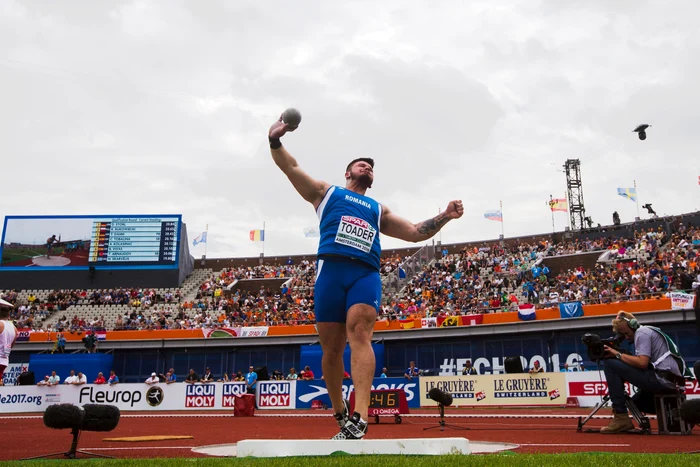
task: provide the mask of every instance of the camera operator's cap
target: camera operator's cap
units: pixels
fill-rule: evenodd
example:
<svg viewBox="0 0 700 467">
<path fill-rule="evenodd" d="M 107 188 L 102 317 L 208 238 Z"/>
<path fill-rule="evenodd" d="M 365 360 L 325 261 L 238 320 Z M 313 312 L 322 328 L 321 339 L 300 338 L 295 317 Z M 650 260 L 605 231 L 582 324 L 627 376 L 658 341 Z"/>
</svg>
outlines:
<svg viewBox="0 0 700 467">
<path fill-rule="evenodd" d="M 154 372 L 152 372 L 151 376 L 156 376 L 158 375 Z"/>
<path fill-rule="evenodd" d="M 0 299 L 0 306 L 10 307 L 14 307 L 14 305 L 6 301 L 1 298 Z"/>
</svg>

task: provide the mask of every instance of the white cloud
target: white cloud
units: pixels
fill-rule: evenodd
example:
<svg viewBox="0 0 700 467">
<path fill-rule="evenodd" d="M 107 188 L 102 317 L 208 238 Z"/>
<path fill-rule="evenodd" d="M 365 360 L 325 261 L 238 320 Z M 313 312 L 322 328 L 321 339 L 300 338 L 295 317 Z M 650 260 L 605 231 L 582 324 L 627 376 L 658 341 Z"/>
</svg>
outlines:
<svg viewBox="0 0 700 467">
<path fill-rule="evenodd" d="M 284 137 L 285 144 L 309 173 L 332 183 L 342 183 L 345 164 L 359 155 L 376 158 L 376 184 L 369 194 L 414 222 L 433 216 L 453 198 L 465 200 L 465 218 L 448 225 L 441 234 L 444 242 L 495 238 L 501 226 L 482 217 L 503 200 L 506 235 L 549 232 L 552 219 L 545 200 L 563 195 L 566 183 L 561 168 L 567 158 L 581 159 L 586 209 L 596 222 L 608 223 L 615 208 L 626 221 L 636 216 L 636 205 L 616 195 L 616 189 L 637 182 L 641 204 L 652 202 L 659 213 L 678 213 L 699 209 L 696 131 L 700 72 L 700 38 L 696 31 L 697 2 L 591 1 L 542 0 L 538 2 L 493 1 L 455 2 L 299 2 L 160 1 L 0 3 L 0 148 L 4 178 L 0 214 L 182 213 L 192 238 L 209 225 L 208 256 L 257 256 L 262 246 L 248 241 L 248 230 L 267 226 L 266 254 L 313 253 L 318 240 L 303 238 L 302 229 L 316 222 L 312 207 L 302 200 L 274 164 L 265 145 L 267 128 L 286 107 L 298 107 L 304 116 L 300 130 Z M 639 141 L 631 130 L 641 122 L 652 124 L 647 141 Z M 404 242 L 383 238 L 385 247 L 404 246 Z M 556 214 L 558 228 L 569 222 L 565 215 Z"/>
</svg>

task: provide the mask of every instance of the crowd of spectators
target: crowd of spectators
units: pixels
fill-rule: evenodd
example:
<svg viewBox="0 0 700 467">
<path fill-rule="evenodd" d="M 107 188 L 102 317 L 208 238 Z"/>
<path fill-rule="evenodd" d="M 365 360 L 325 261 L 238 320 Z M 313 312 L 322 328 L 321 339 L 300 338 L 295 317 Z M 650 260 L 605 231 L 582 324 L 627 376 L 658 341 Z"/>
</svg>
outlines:
<svg viewBox="0 0 700 467">
<path fill-rule="evenodd" d="M 311 324 L 315 322 L 313 311 L 313 288 L 315 277 L 315 262 L 303 261 L 296 265 L 270 266 L 266 265 L 226 269 L 206 279 L 200 286 L 193 300 L 183 301 L 174 306 L 168 305 L 155 306 L 147 309 L 133 309 L 123 316 L 118 317 L 115 323 L 115 330 L 182 329 L 255 326 L 269 326 L 299 324 Z M 255 279 L 289 279 L 280 289 L 263 286 L 257 291 L 244 291 L 231 286 L 236 280 Z"/>
<path fill-rule="evenodd" d="M 698 283 L 697 253 L 700 246 L 700 230 L 680 224 L 669 238 L 662 229 L 636 232 L 632 238 L 603 238 L 591 240 L 577 240 L 555 244 L 548 240 L 467 248 L 455 254 L 443 253 L 443 257 L 407 280 L 399 293 L 385 295 L 380 317 L 391 319 L 445 316 L 517 310 L 520 303 L 532 303 L 538 308 L 552 306 L 559 302 L 578 300 L 586 304 L 608 303 L 662 296 L 668 290 L 688 290 Z M 263 265 L 225 269 L 203 281 L 193 300 L 184 300 L 179 291 L 160 293 L 152 289 L 119 289 L 94 291 L 55 291 L 41 304 L 35 297 L 13 309 L 12 318 L 22 327 L 32 327 L 33 320 L 82 301 L 95 305 L 128 304 L 130 310 L 116 319 L 114 330 L 226 328 L 307 324 L 315 324 L 313 287 L 316 271 L 313 260 L 279 266 Z M 580 266 L 553 274 L 546 265 L 548 257 L 607 250 L 606 258 L 589 269 Z M 101 315 L 88 320 L 75 315 L 60 320 L 49 330 L 60 331 L 105 330 L 105 316 Z M 240 279 L 288 279 L 281 288 L 264 286 L 254 291 L 244 291 L 235 286 Z M 395 254 L 382 258 L 381 270 L 384 275 L 395 272 L 407 258 Z M 3 299 L 13 302 L 18 294 L 11 290 Z"/>
<path fill-rule="evenodd" d="M 41 322 L 54 312 L 68 309 L 69 307 L 77 304 L 81 299 L 81 291 L 77 290 L 55 290 L 48 294 L 45 300 L 41 300 L 35 295 L 31 293 L 26 297 L 26 300 L 20 301 L 18 291 L 14 290 L 9 290 L 2 293 L 3 299 L 15 305 L 15 307 L 10 313 L 10 319 L 14 321 L 19 328 L 26 328 L 33 329 L 36 322 Z"/>
<path fill-rule="evenodd" d="M 613 238 L 588 242 L 577 242 L 556 246 L 544 241 L 533 244 L 522 243 L 514 247 L 496 245 L 445 256 L 413 278 L 401 294 L 396 295 L 382 308 L 383 315 L 389 318 L 428 317 L 515 311 L 522 302 L 533 303 L 537 308 L 550 307 L 564 301 L 580 301 L 586 304 L 599 304 L 659 297 L 671 290 L 692 290 L 700 281 L 697 257 L 700 246 L 700 229 L 681 226 L 668 240 L 662 231 L 636 232 L 634 238 L 626 239 Z M 553 275 L 546 265 L 546 257 L 608 249 L 607 262 L 598 262 L 591 270 L 580 266 Z M 644 253 L 638 257 L 631 253 Z"/>
<path fill-rule="evenodd" d="M 183 298 L 179 289 L 159 293 L 156 289 L 133 288 L 120 288 L 116 289 L 103 289 L 91 291 L 84 290 L 53 290 L 42 300 L 32 293 L 28 294 L 25 300 L 20 300 L 18 290 L 3 291 L 0 295 L 5 300 L 15 305 L 10 315 L 10 319 L 14 321 L 18 328 L 27 329 L 44 329 L 36 325 L 56 312 L 63 311 L 74 305 L 85 304 L 97 306 L 122 305 L 127 305 L 137 311 L 166 306 L 172 310 L 177 308 Z M 89 320 L 75 315 L 71 318 L 65 316 L 61 317 L 49 330 L 59 332 L 81 332 L 86 330 L 105 331 L 105 315 L 97 316 Z"/>
<path fill-rule="evenodd" d="M 51 375 L 46 375 L 44 379 L 38 382 L 36 386 L 56 386 L 60 384 L 75 385 L 83 385 L 88 383 L 87 377 L 80 371 L 70 370 L 69 376 L 61 384 L 61 377 L 53 370 Z M 114 385 L 119 383 L 119 379 L 112 369 L 108 378 L 105 378 L 102 372 L 99 372 L 96 378 L 91 384 L 105 384 Z"/>
</svg>

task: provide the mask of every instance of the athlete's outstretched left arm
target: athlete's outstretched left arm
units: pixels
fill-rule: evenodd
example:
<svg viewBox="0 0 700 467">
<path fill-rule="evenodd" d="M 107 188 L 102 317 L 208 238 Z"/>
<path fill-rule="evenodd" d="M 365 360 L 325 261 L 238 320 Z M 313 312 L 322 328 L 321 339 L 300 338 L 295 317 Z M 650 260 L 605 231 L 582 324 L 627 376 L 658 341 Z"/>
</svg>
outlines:
<svg viewBox="0 0 700 467">
<path fill-rule="evenodd" d="M 442 229 L 450 220 L 459 218 L 463 215 L 464 211 L 461 200 L 450 201 L 446 210 L 431 219 L 415 224 L 395 214 L 383 205 L 380 230 L 384 235 L 412 242 L 421 242 L 429 239 Z"/>
</svg>

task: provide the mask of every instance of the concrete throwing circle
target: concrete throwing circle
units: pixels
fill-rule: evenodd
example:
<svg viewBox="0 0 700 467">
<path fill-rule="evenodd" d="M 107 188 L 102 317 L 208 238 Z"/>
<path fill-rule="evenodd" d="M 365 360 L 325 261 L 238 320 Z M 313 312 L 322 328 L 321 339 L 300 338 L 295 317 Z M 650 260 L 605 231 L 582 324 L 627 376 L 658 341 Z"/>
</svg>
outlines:
<svg viewBox="0 0 700 467">
<path fill-rule="evenodd" d="M 65 257 L 59 256 L 55 256 L 48 258 L 45 256 L 38 256 L 31 259 L 34 265 L 46 267 L 56 267 L 65 266 L 71 263 L 70 259 Z"/>
<path fill-rule="evenodd" d="M 482 454 L 495 453 L 517 449 L 521 446 L 516 444 L 493 442 L 485 442 L 469 440 L 469 446 L 472 454 Z M 196 453 L 217 457 L 237 457 L 237 442 L 230 444 L 223 444 L 203 446 L 193 448 L 192 451 Z"/>
</svg>

